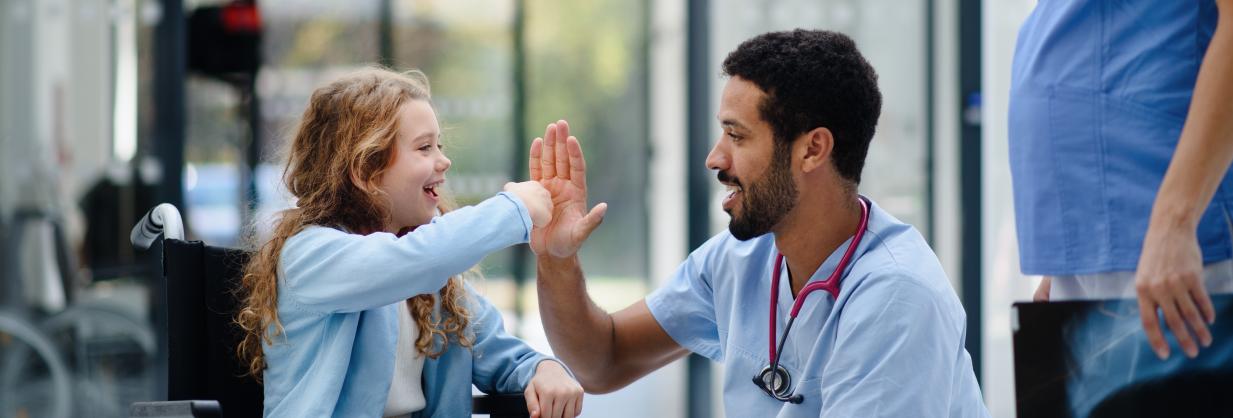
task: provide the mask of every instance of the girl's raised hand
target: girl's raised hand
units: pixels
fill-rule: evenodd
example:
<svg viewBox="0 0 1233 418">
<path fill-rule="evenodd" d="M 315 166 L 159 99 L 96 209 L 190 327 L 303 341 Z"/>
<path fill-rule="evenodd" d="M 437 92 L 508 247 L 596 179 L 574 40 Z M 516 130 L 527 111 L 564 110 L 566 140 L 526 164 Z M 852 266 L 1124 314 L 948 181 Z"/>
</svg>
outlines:
<svg viewBox="0 0 1233 418">
<path fill-rule="evenodd" d="M 581 412 L 583 399 L 583 390 L 579 383 L 572 378 L 559 362 L 548 360 L 539 363 L 533 376 L 524 393 L 527 403 L 528 411 L 532 418 L 570 418 L 578 416 Z"/>
<path fill-rule="evenodd" d="M 539 182 L 533 181 L 527 181 L 516 183 L 511 182 L 505 184 L 504 191 L 511 193 L 519 197 L 527 208 L 533 224 L 537 228 L 547 225 L 552 220 L 553 204 L 550 193 Z"/>
</svg>

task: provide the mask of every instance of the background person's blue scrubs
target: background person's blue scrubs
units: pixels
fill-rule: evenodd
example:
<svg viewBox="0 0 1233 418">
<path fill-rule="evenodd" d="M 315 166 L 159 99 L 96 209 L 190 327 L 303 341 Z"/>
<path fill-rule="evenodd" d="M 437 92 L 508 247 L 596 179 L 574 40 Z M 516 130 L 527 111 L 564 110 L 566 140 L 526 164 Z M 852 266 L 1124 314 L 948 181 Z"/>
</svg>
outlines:
<svg viewBox="0 0 1233 418">
<path fill-rule="evenodd" d="M 808 295 L 783 350 L 781 365 L 791 373 L 793 390 L 804 397 L 799 406 L 774 400 L 751 381 L 768 363 L 768 326 L 770 279 L 778 251 L 770 234 L 743 242 L 724 231 L 691 253 L 669 282 L 646 298 L 653 316 L 671 337 L 684 347 L 725 365 L 724 401 L 727 417 L 813 417 L 824 416 L 891 417 L 919 416 L 988 417 L 965 346 L 965 313 L 935 255 L 917 231 L 872 204 L 868 228 L 843 279 L 838 300 L 821 291 Z M 777 336 L 781 334 L 793 301 L 785 265 L 778 300 Z M 826 280 L 851 242 L 851 238 L 827 258 L 809 281 Z"/>
<path fill-rule="evenodd" d="M 1009 114 L 1009 149 L 1021 267 L 1024 274 L 1062 276 L 1136 270 L 1154 200 L 1180 136 L 1200 66 L 1217 23 L 1217 9 L 1213 0 L 1041 0 L 1022 26 L 1014 55 Z M 1226 175 L 1199 223 L 1197 234 L 1205 265 L 1233 257 L 1229 224 L 1233 195 L 1233 176 Z"/>
</svg>

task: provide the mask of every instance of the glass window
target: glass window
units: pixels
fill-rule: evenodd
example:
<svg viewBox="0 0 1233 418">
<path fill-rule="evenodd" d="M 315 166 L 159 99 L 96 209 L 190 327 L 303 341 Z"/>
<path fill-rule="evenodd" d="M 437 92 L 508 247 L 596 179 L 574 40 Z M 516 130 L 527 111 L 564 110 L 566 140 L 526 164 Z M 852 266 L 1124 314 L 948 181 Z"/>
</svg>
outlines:
<svg viewBox="0 0 1233 418">
<path fill-rule="evenodd" d="M 545 124 L 560 119 L 570 121 L 571 132 L 581 140 L 587 160 L 590 205 L 607 201 L 609 208 L 604 223 L 589 239 L 580 256 L 591 284 L 606 279 L 644 281 L 647 275 L 647 220 L 648 120 L 646 42 L 647 12 L 645 3 L 613 0 L 581 2 L 534 0 L 527 3 L 528 125 L 527 141 L 542 134 Z"/>
<path fill-rule="evenodd" d="M 883 99 L 882 112 L 862 176 L 861 193 L 869 196 L 890 213 L 929 236 L 928 187 L 930 181 L 927 164 L 929 146 L 926 118 L 927 63 L 925 55 L 926 47 L 926 1 L 852 0 L 804 1 L 800 0 L 763 0 L 749 1 L 719 0 L 714 3 L 711 58 L 717 73 L 723 59 L 743 41 L 764 32 L 802 28 L 833 30 L 846 34 L 855 40 L 860 50 L 878 74 Z M 718 102 L 725 80 L 717 77 L 713 84 L 713 112 L 717 110 Z M 720 212 L 722 223 L 716 227 L 726 227 L 727 216 Z M 715 193 L 724 193 L 717 185 Z M 717 126 L 713 137 L 720 135 Z M 897 28 L 890 32 L 887 27 Z"/>
</svg>

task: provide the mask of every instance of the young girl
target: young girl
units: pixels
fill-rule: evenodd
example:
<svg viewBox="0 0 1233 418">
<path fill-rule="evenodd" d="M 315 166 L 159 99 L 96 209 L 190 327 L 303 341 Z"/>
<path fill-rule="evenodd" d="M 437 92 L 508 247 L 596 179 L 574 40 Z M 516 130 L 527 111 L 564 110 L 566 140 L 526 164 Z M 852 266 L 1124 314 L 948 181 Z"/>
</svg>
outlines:
<svg viewBox="0 0 1233 418">
<path fill-rule="evenodd" d="M 314 91 L 291 145 L 284 181 L 298 205 L 283 212 L 271 239 L 252 257 L 243 276 L 244 305 L 235 320 L 247 333 L 237 351 L 253 375 L 264 380 L 264 416 L 269 417 L 303 417 L 470 416 L 472 384 L 489 393 L 525 393 L 531 416 L 575 416 L 580 412 L 582 390 L 562 364 L 536 352 L 504 332 L 499 312 L 457 277 L 491 252 L 528 241 L 533 226 L 549 222 L 552 204 L 548 192 L 537 182 L 508 183 L 503 192 L 474 206 L 435 216 L 444 208 L 440 191 L 451 162 L 441 152 L 439 125 L 431 105 L 427 78 L 420 72 L 401 74 L 379 69 L 365 69 Z"/>
</svg>

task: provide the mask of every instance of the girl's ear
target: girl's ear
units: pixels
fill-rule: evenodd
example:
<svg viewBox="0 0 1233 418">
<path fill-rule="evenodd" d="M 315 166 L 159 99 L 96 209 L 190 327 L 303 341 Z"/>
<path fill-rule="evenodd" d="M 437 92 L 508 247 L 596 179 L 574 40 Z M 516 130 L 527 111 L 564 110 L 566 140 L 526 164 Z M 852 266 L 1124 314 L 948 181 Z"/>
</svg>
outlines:
<svg viewBox="0 0 1233 418">
<path fill-rule="evenodd" d="M 366 181 L 360 178 L 355 169 L 349 171 L 349 176 L 352 183 L 355 187 L 368 194 L 372 194 L 374 191 L 372 186 Z"/>
</svg>

